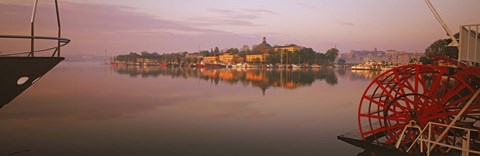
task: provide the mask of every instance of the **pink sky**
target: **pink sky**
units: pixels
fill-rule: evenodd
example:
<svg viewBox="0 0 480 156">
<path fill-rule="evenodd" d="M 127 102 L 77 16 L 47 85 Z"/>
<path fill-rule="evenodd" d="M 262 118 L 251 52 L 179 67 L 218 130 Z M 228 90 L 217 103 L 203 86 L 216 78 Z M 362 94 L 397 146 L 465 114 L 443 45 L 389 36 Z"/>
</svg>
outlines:
<svg viewBox="0 0 480 156">
<path fill-rule="evenodd" d="M 249 46 L 260 43 L 263 36 L 267 37 L 268 42 L 273 45 L 282 45 L 292 43 L 313 48 L 320 53 L 336 45 L 343 52 L 347 52 L 351 49 L 360 50 L 371 50 L 375 48 L 381 50 L 394 49 L 402 51 L 412 51 L 422 52 L 429 44 L 438 39 L 447 37 L 423 0 L 346 0 L 296 1 L 280 0 L 260 1 L 246 0 L 242 1 L 232 0 L 227 1 L 209 0 L 180 0 L 176 1 L 150 0 L 133 1 L 127 0 L 105 0 L 101 1 L 87 0 L 66 0 L 60 2 L 63 33 L 65 37 L 72 39 L 72 43 L 63 49 L 64 54 L 89 54 L 104 55 L 105 50 L 110 54 L 120 54 L 135 51 L 146 51 L 164 53 L 187 51 L 193 52 L 199 49 L 209 49 L 217 46 L 221 49 L 230 48 L 240 48 L 245 44 Z M 0 34 L 29 35 L 29 22 L 33 0 L 1 0 L 0 5 Z M 476 0 L 449 1 L 444 0 L 431 0 L 453 32 L 457 32 L 460 25 L 480 23 L 480 1 Z M 40 0 L 37 24 L 37 34 L 54 36 L 56 32 L 53 0 Z M 2 40 L 0 44 L 0 51 L 7 51 L 28 45 L 28 42 L 20 43 L 13 43 Z"/>
</svg>

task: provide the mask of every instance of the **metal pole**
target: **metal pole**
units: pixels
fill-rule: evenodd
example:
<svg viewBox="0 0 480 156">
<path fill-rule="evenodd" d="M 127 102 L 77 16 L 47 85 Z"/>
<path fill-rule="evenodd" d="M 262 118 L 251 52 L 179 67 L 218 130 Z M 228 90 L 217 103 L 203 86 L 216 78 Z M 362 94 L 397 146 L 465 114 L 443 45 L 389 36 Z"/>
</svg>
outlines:
<svg viewBox="0 0 480 156">
<path fill-rule="evenodd" d="M 476 40 L 475 45 L 474 50 L 475 48 L 474 53 L 475 57 L 475 61 L 476 61 L 480 60 L 477 58 L 478 49 L 479 35 L 478 37 L 479 33 L 478 31 L 479 29 L 479 25 L 476 26 L 476 29 L 475 33 L 476 31 L 475 42 Z"/>
<path fill-rule="evenodd" d="M 431 147 L 430 149 L 431 145 L 430 147 L 431 143 L 431 128 L 432 126 L 430 121 L 428 124 L 429 133 L 428 131 L 428 135 L 427 150 L 427 156 L 431 156 L 430 155 Z"/>
<path fill-rule="evenodd" d="M 467 40 L 467 51 L 466 49 L 467 57 L 467 61 L 470 61 L 470 56 L 471 58 L 470 53 L 470 49 L 471 51 L 470 46 L 470 42 L 471 38 L 470 40 L 471 36 L 471 26 L 468 26 L 467 35 L 468 33 Z"/>
<path fill-rule="evenodd" d="M 32 9 L 31 25 L 31 52 L 29 53 L 29 57 L 30 56 L 34 57 L 34 53 L 35 49 L 34 40 L 35 37 L 34 36 L 35 32 L 34 34 L 34 26 L 36 13 L 37 3 L 38 5 L 38 0 L 35 0 L 34 2 L 33 11 Z"/>
<path fill-rule="evenodd" d="M 458 48 L 458 54 L 457 65 L 459 66 L 461 61 L 463 48 L 462 45 L 459 45 Z M 463 42 L 463 38 L 464 34 L 463 31 L 463 26 L 460 26 L 460 27 L 459 31 L 460 30 L 459 34 L 460 42 Z"/>
<path fill-rule="evenodd" d="M 403 128 L 405 129 L 403 129 L 401 134 L 398 139 L 396 144 L 395 145 L 396 148 L 398 149 L 400 145 L 400 144 L 403 139 L 405 132 L 409 126 L 410 125 L 408 125 Z"/>
<path fill-rule="evenodd" d="M 57 0 L 55 0 L 56 14 L 57 18 L 58 30 L 58 38 L 60 39 L 61 37 L 61 30 L 60 17 L 59 13 L 58 4 Z M 60 57 L 60 41 L 59 39 L 57 42 L 57 51 L 58 49 L 57 57 Z"/>
<path fill-rule="evenodd" d="M 425 0 L 425 1 L 432 12 L 436 18 L 437 20 L 442 26 L 447 33 L 447 34 L 452 40 L 454 46 L 458 46 L 459 43 L 458 42 L 451 32 L 447 25 L 446 24 L 440 16 L 436 10 L 433 5 L 430 1 L 431 0 Z"/>
<path fill-rule="evenodd" d="M 462 155 L 469 156 L 470 152 L 470 144 L 471 130 L 469 129 L 466 130 L 467 132 L 465 139 L 462 143 L 463 145 Z"/>
</svg>

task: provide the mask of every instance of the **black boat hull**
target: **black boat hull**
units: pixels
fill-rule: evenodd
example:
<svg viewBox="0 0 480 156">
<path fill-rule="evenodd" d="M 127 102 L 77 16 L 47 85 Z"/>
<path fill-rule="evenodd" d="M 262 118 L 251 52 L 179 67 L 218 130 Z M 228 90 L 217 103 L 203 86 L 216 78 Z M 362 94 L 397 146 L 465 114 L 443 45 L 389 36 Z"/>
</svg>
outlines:
<svg viewBox="0 0 480 156">
<path fill-rule="evenodd" d="M 65 59 L 62 57 L 0 57 L 0 108 L 9 103 L 25 90 L 59 63 Z"/>
</svg>

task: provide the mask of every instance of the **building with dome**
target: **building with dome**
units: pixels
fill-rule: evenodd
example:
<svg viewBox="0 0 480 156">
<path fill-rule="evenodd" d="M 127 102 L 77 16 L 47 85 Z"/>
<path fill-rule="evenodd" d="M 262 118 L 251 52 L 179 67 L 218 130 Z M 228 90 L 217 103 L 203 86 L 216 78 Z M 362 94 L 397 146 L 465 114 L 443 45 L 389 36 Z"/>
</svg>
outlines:
<svg viewBox="0 0 480 156">
<path fill-rule="evenodd" d="M 263 37 L 263 42 L 260 44 L 254 47 L 251 54 L 247 54 L 246 57 L 246 62 L 251 63 L 256 63 L 257 61 L 260 63 L 265 63 L 266 59 L 267 55 L 268 57 L 268 52 L 273 51 L 273 47 L 269 44 L 267 43 L 266 38 L 267 37 Z"/>
<path fill-rule="evenodd" d="M 263 37 L 263 42 L 260 44 L 254 47 L 253 48 L 252 52 L 257 53 L 267 53 L 271 50 L 273 50 L 273 47 L 269 44 L 267 43 L 266 38 L 267 37 Z"/>
</svg>

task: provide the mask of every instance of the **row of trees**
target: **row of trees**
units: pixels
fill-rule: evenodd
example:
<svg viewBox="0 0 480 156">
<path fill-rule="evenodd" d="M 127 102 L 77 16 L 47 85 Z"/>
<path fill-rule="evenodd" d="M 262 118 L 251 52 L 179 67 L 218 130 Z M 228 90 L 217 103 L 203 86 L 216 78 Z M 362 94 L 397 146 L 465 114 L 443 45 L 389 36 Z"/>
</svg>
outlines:
<svg viewBox="0 0 480 156">
<path fill-rule="evenodd" d="M 427 55 L 422 57 L 418 60 L 424 64 L 431 64 L 435 61 L 429 58 L 428 59 L 428 55 L 432 55 L 431 54 L 435 55 L 442 56 L 454 59 L 458 59 L 458 54 L 459 52 L 457 47 L 454 47 L 448 46 L 452 41 L 452 39 L 449 38 L 445 39 L 440 39 L 434 42 L 428 47 L 425 50 L 425 55 Z M 457 33 L 453 36 L 458 40 L 459 38 L 459 33 Z M 476 31 L 471 32 L 475 35 Z M 480 40 L 480 35 L 478 35 L 479 37 Z"/>
<path fill-rule="evenodd" d="M 166 62 L 170 62 L 175 61 L 180 62 L 188 52 L 179 53 L 165 54 L 159 54 L 155 52 L 154 53 L 150 53 L 145 51 L 143 51 L 139 54 L 138 54 L 134 52 L 130 52 L 129 54 L 121 55 L 116 56 L 115 59 L 117 61 L 124 61 L 126 62 L 135 61 L 139 58 L 149 59 L 156 60 L 161 60 Z"/>
<path fill-rule="evenodd" d="M 450 39 L 439 39 L 431 44 L 430 46 L 425 49 L 425 56 L 423 56 L 418 60 L 423 64 L 430 64 L 434 63 L 434 60 L 429 58 L 428 59 L 428 55 L 432 55 L 430 54 L 456 59 L 458 58 L 458 49 L 455 47 L 449 47 L 448 44 L 449 44 L 453 41 Z M 457 36 L 458 38 L 458 33 L 454 36 Z"/>
<path fill-rule="evenodd" d="M 328 65 L 333 64 L 333 63 L 335 59 L 338 55 L 338 49 L 334 48 L 329 49 L 326 53 L 320 53 L 316 52 L 311 48 L 303 48 L 296 52 L 290 52 L 286 51 L 280 52 L 276 52 L 270 51 L 268 56 L 266 58 L 266 63 L 271 64 L 283 63 L 286 64 L 305 64 L 303 63 L 311 64 L 315 64 Z"/>
</svg>

